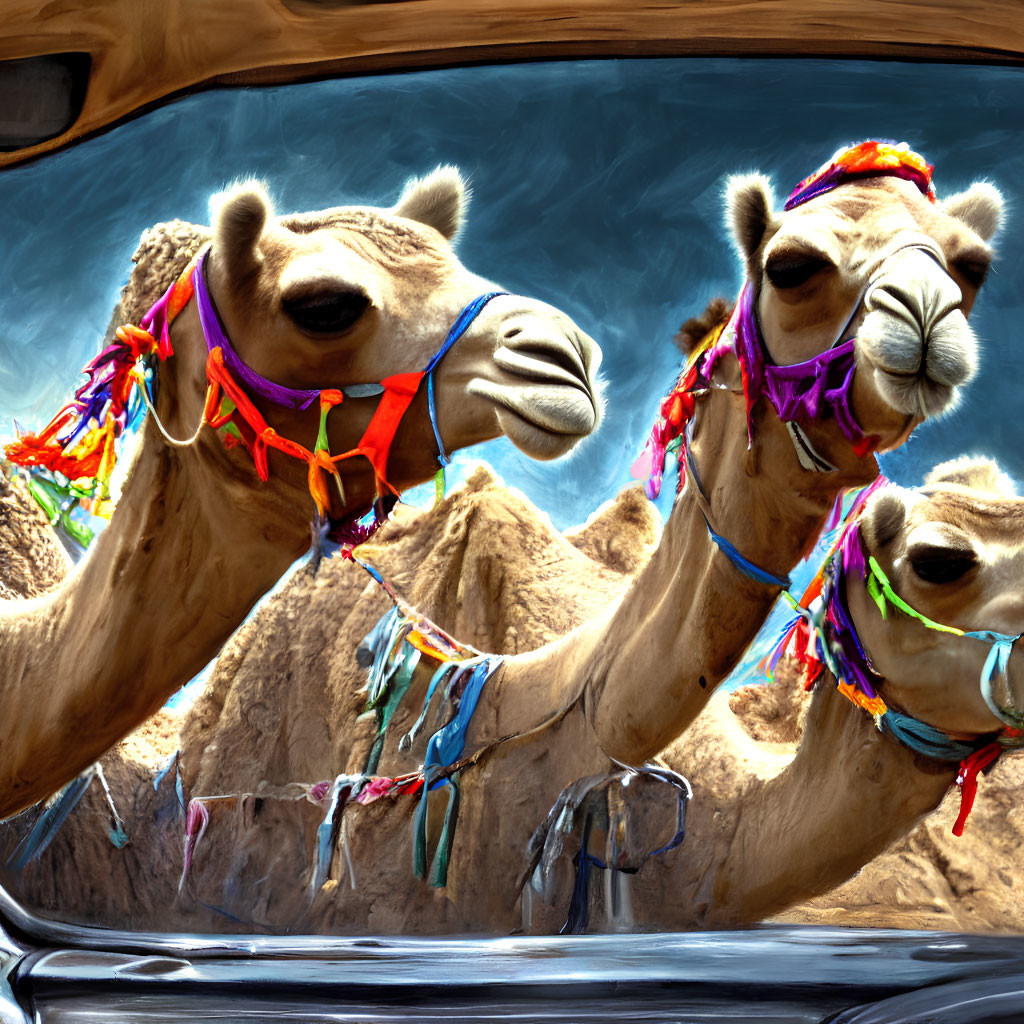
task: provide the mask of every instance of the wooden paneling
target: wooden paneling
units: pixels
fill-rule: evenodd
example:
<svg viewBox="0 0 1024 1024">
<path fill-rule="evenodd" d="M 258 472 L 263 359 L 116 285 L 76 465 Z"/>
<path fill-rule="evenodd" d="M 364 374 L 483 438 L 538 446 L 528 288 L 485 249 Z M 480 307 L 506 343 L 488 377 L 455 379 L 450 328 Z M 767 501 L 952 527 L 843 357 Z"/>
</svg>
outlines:
<svg viewBox="0 0 1024 1024">
<path fill-rule="evenodd" d="M 388 3 L 364 3 L 359 0 L 35 0 L 4 0 L 0 29 L 0 60 L 69 51 L 91 53 L 93 64 L 84 105 L 71 129 L 40 145 L 0 155 L 0 168 L 57 149 L 182 93 L 211 85 L 276 83 L 333 75 L 499 61 L 594 56 L 677 55 L 795 55 L 1024 63 L 1024 17 L 1020 0 L 723 0 L 684 0 L 680 2 L 589 0 L 573 4 L 549 0 L 398 0 Z"/>
</svg>

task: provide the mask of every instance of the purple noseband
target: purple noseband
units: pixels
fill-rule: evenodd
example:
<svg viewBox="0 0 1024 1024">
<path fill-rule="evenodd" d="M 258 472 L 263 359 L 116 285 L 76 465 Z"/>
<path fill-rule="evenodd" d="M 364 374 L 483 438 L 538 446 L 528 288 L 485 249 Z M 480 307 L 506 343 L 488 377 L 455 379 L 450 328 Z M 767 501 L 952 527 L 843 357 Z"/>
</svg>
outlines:
<svg viewBox="0 0 1024 1024">
<path fill-rule="evenodd" d="M 862 441 L 864 434 L 852 413 L 850 392 L 856 367 L 855 338 L 838 340 L 835 345 L 804 362 L 788 365 L 779 365 L 769 362 L 754 308 L 753 290 L 748 282 L 742 290 L 730 324 L 723 331 L 722 342 L 732 330 L 735 338 L 735 350 L 741 365 L 749 411 L 756 397 L 763 394 L 770 402 L 783 422 L 808 423 L 831 416 L 836 419 L 845 437 L 852 442 Z"/>
</svg>

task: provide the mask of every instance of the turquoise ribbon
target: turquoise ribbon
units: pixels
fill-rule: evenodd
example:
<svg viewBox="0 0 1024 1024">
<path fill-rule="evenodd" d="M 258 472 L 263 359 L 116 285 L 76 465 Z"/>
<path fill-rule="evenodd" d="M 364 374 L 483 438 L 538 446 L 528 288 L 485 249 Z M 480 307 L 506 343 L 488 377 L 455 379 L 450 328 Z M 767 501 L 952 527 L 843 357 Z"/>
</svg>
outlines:
<svg viewBox="0 0 1024 1024">
<path fill-rule="evenodd" d="M 960 762 L 991 742 L 992 734 L 988 734 L 973 743 L 955 740 L 940 730 L 920 720 L 889 708 L 880 718 L 879 725 L 881 731 L 890 733 L 896 740 L 914 752 L 938 761 Z"/>
<path fill-rule="evenodd" d="M 1012 728 L 1019 729 L 1024 728 L 1024 713 L 999 705 L 992 692 L 993 682 L 997 675 L 1005 675 L 1013 643 L 1020 638 L 1022 634 L 1012 635 L 983 630 L 968 632 L 963 635 L 984 641 L 992 645 L 983 667 L 981 675 L 981 693 L 988 707 L 996 717 Z"/>
</svg>

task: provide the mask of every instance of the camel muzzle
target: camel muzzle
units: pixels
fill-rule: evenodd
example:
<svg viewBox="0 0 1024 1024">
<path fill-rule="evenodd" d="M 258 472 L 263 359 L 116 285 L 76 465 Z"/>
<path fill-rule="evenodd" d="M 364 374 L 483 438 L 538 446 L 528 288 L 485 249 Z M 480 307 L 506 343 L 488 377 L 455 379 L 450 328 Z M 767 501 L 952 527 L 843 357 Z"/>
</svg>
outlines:
<svg viewBox="0 0 1024 1024">
<path fill-rule="evenodd" d="M 867 312 L 858 334 L 858 349 L 877 371 L 876 381 L 883 398 L 898 412 L 924 419 L 949 410 L 958 398 L 958 389 L 970 381 L 977 369 L 977 341 L 960 307 L 962 292 L 929 249 L 915 246 L 899 250 L 883 264 L 881 271 L 868 287 L 864 304 Z"/>
<path fill-rule="evenodd" d="M 529 314 L 513 317 L 503 332 L 503 343 L 494 353 L 493 364 L 505 377 L 499 381 L 478 377 L 469 382 L 468 392 L 493 402 L 498 408 L 499 421 L 512 442 L 535 457 L 547 458 L 562 454 L 597 427 L 601 418 L 600 382 L 596 376 L 601 354 L 590 338 L 572 327 L 565 330 L 557 319 L 554 323 L 545 308 L 540 315 Z M 509 421 L 508 414 L 518 422 Z"/>
</svg>

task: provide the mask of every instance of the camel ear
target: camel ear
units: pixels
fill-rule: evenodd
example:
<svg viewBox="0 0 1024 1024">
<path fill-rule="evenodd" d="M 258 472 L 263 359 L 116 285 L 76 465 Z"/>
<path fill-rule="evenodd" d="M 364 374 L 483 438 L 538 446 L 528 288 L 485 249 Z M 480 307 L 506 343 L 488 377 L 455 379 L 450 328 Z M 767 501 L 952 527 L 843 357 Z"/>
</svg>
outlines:
<svg viewBox="0 0 1024 1024">
<path fill-rule="evenodd" d="M 773 198 L 769 180 L 762 174 L 733 175 L 726 181 L 726 210 L 727 224 L 739 253 L 749 262 L 760 246 L 767 230 L 773 219 Z"/>
<path fill-rule="evenodd" d="M 256 181 L 245 181 L 211 197 L 210 204 L 213 220 L 214 239 L 213 246 L 230 267 L 241 267 L 254 261 L 256 244 L 268 219 L 273 215 L 273 207 L 264 183 Z"/>
<path fill-rule="evenodd" d="M 876 551 L 893 541 L 905 525 L 908 504 L 906 492 L 901 488 L 889 485 L 870 500 L 862 515 L 861 522 L 862 537 L 869 551 Z"/>
<path fill-rule="evenodd" d="M 469 187 L 456 167 L 443 164 L 422 179 L 413 179 L 407 184 L 401 197 L 392 211 L 395 215 L 420 222 L 436 229 L 441 235 L 450 240 L 456 235 L 462 225 L 470 194 Z"/>
<path fill-rule="evenodd" d="M 983 240 L 988 241 L 1000 230 L 1003 224 L 1004 202 L 1002 195 L 996 187 L 989 182 L 974 182 L 965 192 L 952 195 L 941 204 L 945 212 L 959 220 L 978 234 Z"/>
<path fill-rule="evenodd" d="M 730 304 L 723 298 L 719 297 L 711 300 L 708 305 L 700 316 L 691 318 L 684 322 L 675 336 L 675 342 L 685 356 L 689 356 L 697 345 L 717 326 L 724 323 L 728 320 L 731 310 Z"/>
<path fill-rule="evenodd" d="M 973 456 L 963 456 L 936 466 L 925 478 L 925 486 L 958 485 L 973 490 L 989 492 L 1007 497 L 1016 497 L 1016 488 L 1008 476 L 1001 471 L 997 463 L 989 458 Z"/>
</svg>

